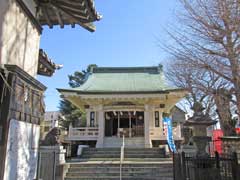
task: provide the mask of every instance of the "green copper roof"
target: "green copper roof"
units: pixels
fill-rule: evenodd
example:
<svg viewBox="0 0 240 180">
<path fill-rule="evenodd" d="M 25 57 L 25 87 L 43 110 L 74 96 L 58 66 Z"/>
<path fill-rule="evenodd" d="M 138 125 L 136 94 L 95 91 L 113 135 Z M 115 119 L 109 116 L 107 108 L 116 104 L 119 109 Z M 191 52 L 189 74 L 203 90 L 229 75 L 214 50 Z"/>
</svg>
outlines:
<svg viewBox="0 0 240 180">
<path fill-rule="evenodd" d="M 176 88 L 168 86 L 165 81 L 162 70 L 161 65 L 160 67 L 156 66 L 157 67 L 127 67 L 113 68 L 99 67 L 92 69 L 92 73 L 90 73 L 87 79 L 84 84 L 77 88 L 69 89 L 66 91 L 75 91 L 85 93 L 117 93 L 126 92 L 130 93 L 141 92 L 159 92 L 176 89 Z M 64 91 L 63 89 L 59 89 L 59 91 Z"/>
</svg>

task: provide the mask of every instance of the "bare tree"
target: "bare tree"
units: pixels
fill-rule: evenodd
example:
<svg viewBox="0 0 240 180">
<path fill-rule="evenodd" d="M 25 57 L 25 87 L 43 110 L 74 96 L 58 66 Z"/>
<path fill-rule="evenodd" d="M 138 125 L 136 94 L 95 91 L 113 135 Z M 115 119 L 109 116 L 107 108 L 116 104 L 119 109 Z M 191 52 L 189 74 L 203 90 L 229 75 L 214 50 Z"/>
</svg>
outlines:
<svg viewBox="0 0 240 180">
<path fill-rule="evenodd" d="M 235 97 L 230 99 L 237 107 L 239 115 L 240 109 L 240 0 L 180 0 L 184 8 L 184 13 L 180 16 L 179 21 L 180 27 L 178 28 L 174 27 L 168 31 L 169 35 L 174 42 L 173 46 L 166 45 L 165 48 L 174 58 L 180 60 L 185 66 L 189 63 L 188 71 L 184 70 L 187 80 L 190 77 L 191 84 L 186 84 L 199 95 L 199 91 L 207 96 L 211 95 L 211 98 L 215 100 L 217 106 L 218 112 L 230 112 L 225 109 L 220 105 L 219 101 L 224 100 L 226 97 L 223 91 L 219 91 L 220 89 L 224 89 L 232 93 Z M 219 114 L 219 118 L 227 118 L 229 115 L 224 116 Z M 222 121 L 230 121 L 231 118 L 227 119 L 219 119 Z"/>
<path fill-rule="evenodd" d="M 225 83 L 219 82 L 220 80 L 219 76 L 215 76 L 215 74 L 206 70 L 197 68 L 188 62 L 184 60 L 178 59 L 174 59 L 168 65 L 166 69 L 166 76 L 171 83 L 172 83 L 178 87 L 184 88 L 184 89 L 188 90 L 189 94 L 187 95 L 185 99 L 189 108 L 193 109 L 194 104 L 196 104 L 200 103 L 205 109 L 205 113 L 210 115 L 211 117 L 215 119 L 216 117 L 215 106 L 213 94 L 218 87 L 222 87 Z"/>
<path fill-rule="evenodd" d="M 231 108 L 231 102 L 232 96 L 230 91 L 224 88 L 219 88 L 221 89 L 217 89 L 214 94 L 214 98 L 217 108 L 218 106 L 217 112 L 220 119 L 221 119 L 220 124 L 225 136 L 229 136 L 236 135 L 235 126 L 235 122 L 233 118 L 232 119 Z"/>
</svg>

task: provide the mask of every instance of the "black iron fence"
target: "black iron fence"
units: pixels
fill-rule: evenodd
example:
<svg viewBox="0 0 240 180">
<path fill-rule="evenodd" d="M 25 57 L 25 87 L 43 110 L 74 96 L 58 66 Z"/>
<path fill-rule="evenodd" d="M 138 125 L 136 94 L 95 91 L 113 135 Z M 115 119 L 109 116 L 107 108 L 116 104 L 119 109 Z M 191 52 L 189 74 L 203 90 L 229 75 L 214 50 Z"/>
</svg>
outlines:
<svg viewBox="0 0 240 180">
<path fill-rule="evenodd" d="M 183 152 L 181 153 L 175 153 L 173 156 L 173 166 L 174 180 L 240 180 L 240 170 L 238 162 L 237 154 L 236 153 L 230 154 L 225 154 L 219 155 L 216 151 L 215 156 L 211 157 L 193 157 L 189 156 Z"/>
</svg>

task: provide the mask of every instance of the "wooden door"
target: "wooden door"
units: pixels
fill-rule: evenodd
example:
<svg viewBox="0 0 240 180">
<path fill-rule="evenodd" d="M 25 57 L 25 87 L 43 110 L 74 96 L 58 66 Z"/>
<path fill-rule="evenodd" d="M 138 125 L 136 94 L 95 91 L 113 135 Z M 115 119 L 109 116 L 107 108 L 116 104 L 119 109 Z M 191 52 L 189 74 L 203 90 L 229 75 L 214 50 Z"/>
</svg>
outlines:
<svg viewBox="0 0 240 180">
<path fill-rule="evenodd" d="M 113 119 L 112 118 L 107 120 L 106 118 L 105 123 L 105 136 L 109 137 L 113 135 Z"/>
</svg>

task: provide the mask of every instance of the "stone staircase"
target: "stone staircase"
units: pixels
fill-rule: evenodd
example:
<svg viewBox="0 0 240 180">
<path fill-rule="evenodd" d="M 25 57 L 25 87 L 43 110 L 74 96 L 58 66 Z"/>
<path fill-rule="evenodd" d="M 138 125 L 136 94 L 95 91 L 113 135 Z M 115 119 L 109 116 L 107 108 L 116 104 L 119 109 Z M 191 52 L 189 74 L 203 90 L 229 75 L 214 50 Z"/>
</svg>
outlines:
<svg viewBox="0 0 240 180">
<path fill-rule="evenodd" d="M 87 148 L 83 150 L 83 154 L 78 158 L 71 159 L 69 163 L 69 168 L 65 180 L 114 180 L 120 178 L 120 161 L 119 163 L 120 155 L 120 148 Z M 122 180 L 173 180 L 172 167 L 172 162 L 171 158 L 166 158 L 163 150 L 158 148 L 125 148 L 125 152 L 124 161 L 122 167 Z"/>
<path fill-rule="evenodd" d="M 81 163 L 73 164 L 75 163 L 70 164 L 65 180 L 119 180 L 120 178 L 120 166 L 119 164 L 109 163 L 102 163 L 98 162 L 100 163 L 92 163 L 94 164 L 86 163 Z M 156 164 L 150 163 L 124 163 L 122 167 L 122 180 L 173 180 L 172 173 L 172 164 L 170 163 L 154 163 Z"/>
<path fill-rule="evenodd" d="M 144 142 L 144 137 L 133 137 L 129 138 L 125 138 L 125 147 L 140 148 L 144 148 L 145 143 Z M 114 137 L 105 137 L 104 140 L 103 147 L 107 148 L 112 147 L 116 147 L 120 148 L 122 145 L 122 138 Z"/>
<path fill-rule="evenodd" d="M 163 149 L 155 148 L 125 148 L 124 151 L 124 160 L 127 161 L 141 161 L 145 160 L 152 161 L 160 161 L 166 159 L 165 156 L 164 150 Z M 103 160 L 119 161 L 120 155 L 120 148 L 85 148 L 80 158 L 81 159 L 77 158 L 77 160 L 84 161 L 105 161 Z"/>
</svg>

